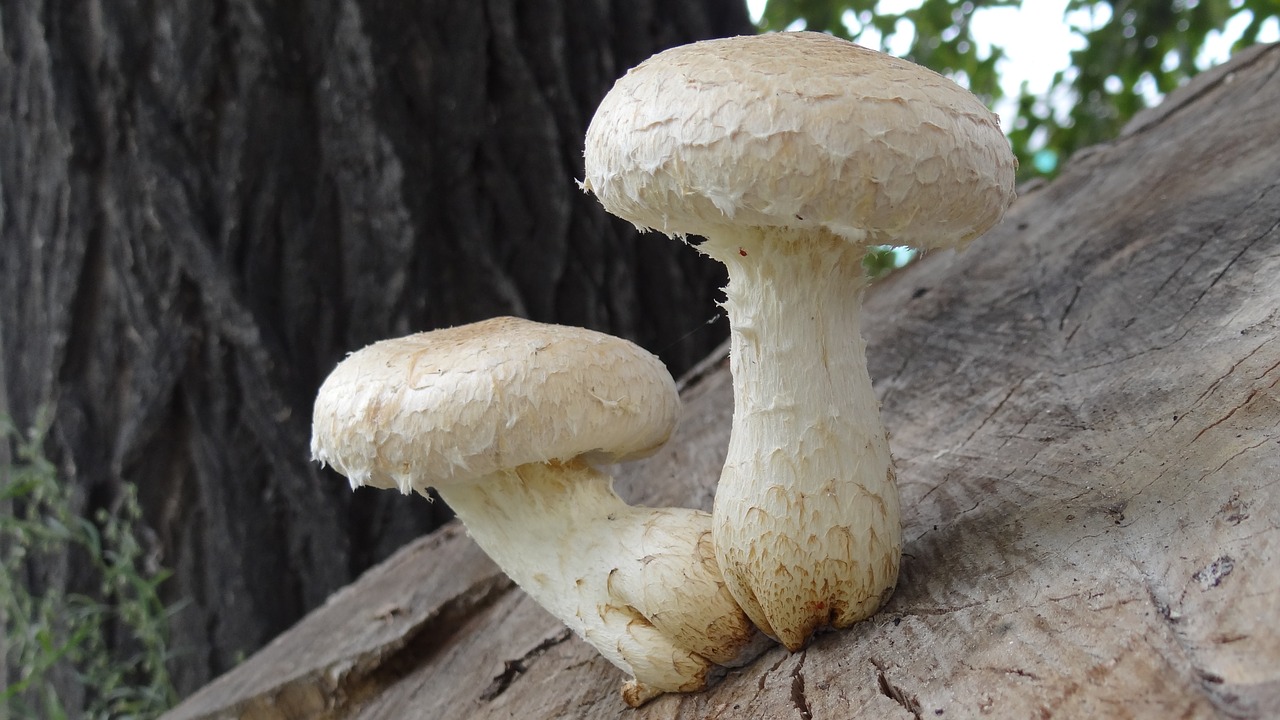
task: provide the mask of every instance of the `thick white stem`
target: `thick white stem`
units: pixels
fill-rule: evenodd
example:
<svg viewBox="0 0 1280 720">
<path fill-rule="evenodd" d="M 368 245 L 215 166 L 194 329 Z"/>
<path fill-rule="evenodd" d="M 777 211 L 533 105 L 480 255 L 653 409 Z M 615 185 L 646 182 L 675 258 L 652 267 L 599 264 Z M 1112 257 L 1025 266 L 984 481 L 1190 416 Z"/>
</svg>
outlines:
<svg viewBox="0 0 1280 720">
<path fill-rule="evenodd" d="M 756 625 L 794 651 L 804 645 L 814 630 L 823 626 L 846 627 L 874 613 L 892 591 L 897 578 L 901 547 L 899 502 L 886 435 L 868 373 L 860 327 L 861 300 L 865 284 L 860 249 L 831 234 L 754 231 L 739 236 L 709 240 L 701 249 L 726 264 L 730 277 L 724 306 L 731 324 L 731 367 L 735 388 L 735 406 L 728 454 L 715 499 L 713 531 L 717 557 L 729 590 Z"/>
<path fill-rule="evenodd" d="M 437 489 L 463 522 L 474 540 L 521 588 L 614 664 L 637 679 L 624 688 L 624 699 L 635 705 L 662 691 L 689 691 L 704 688 L 712 662 L 728 662 L 744 650 L 754 631 L 725 588 L 710 548 L 710 517 L 704 512 L 680 508 L 656 509 L 627 506 L 613 491 L 611 478 L 580 461 L 568 463 L 530 464 L 467 482 L 443 484 Z"/>
</svg>

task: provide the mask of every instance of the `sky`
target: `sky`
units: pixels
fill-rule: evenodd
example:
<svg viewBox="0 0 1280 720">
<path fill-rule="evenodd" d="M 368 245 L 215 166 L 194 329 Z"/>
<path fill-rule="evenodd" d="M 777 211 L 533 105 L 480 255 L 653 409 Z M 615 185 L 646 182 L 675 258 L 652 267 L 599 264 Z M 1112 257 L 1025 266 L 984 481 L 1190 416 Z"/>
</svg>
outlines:
<svg viewBox="0 0 1280 720">
<path fill-rule="evenodd" d="M 1024 80 L 1033 94 L 1042 95 L 1049 87 L 1054 73 L 1070 64 L 1070 51 L 1083 47 L 1083 40 L 1069 29 L 1071 24 L 1091 29 L 1109 19 L 1106 15 L 1092 17 L 1086 11 L 1075 11 L 1068 16 L 1064 15 L 1068 0 L 1036 0 L 1023 3 L 1023 8 L 995 8 L 976 11 L 972 21 L 972 33 L 979 43 L 1003 45 L 1007 57 L 998 66 L 1005 95 L 1015 99 Z M 1202 68 L 1227 60 L 1231 45 L 1248 24 L 1249 18 L 1241 14 L 1232 20 L 1225 32 L 1209 41 L 1200 59 Z M 899 12 L 919 5 L 921 0 L 880 0 L 876 9 L 882 12 Z M 1280 39 L 1280 25 L 1273 17 L 1264 27 L 1260 41 L 1272 42 Z M 892 54 L 903 55 L 910 43 L 910 37 L 900 33 L 891 39 L 889 50 Z M 1006 127 L 1010 126 L 1014 107 L 1011 99 L 995 108 Z M 766 0 L 747 0 L 752 19 L 758 19 Z M 1152 104 L 1160 98 L 1150 87 L 1147 99 Z M 867 44 L 875 44 L 879 37 L 867 37 Z"/>
</svg>

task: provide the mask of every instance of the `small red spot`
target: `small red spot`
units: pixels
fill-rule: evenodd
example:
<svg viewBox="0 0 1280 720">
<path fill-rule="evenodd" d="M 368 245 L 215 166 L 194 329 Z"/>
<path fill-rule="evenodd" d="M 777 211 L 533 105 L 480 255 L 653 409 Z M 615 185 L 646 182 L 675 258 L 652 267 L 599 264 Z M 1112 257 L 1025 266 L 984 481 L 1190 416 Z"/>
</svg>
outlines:
<svg viewBox="0 0 1280 720">
<path fill-rule="evenodd" d="M 741 247 L 739 247 L 738 251 L 740 255 L 740 256 L 745 257 L 748 255 L 747 251 Z"/>
</svg>

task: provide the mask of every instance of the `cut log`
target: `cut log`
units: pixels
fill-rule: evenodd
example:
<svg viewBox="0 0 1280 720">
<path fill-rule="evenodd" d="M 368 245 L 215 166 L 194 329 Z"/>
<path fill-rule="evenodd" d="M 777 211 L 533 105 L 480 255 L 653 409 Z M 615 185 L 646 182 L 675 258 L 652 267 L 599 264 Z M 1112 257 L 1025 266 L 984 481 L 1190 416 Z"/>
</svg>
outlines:
<svg viewBox="0 0 1280 720">
<path fill-rule="evenodd" d="M 845 632 L 825 634 L 796 655 L 777 647 L 701 694 L 664 696 L 638 710 L 626 709 L 617 694 L 623 676 L 502 579 L 457 527 L 423 539 L 373 570 L 255 656 L 172 711 L 168 718 L 248 717 L 421 718 L 1013 718 L 1280 717 L 1280 243 L 1280 46 L 1258 47 L 1196 80 L 1132 122 L 1120 138 L 1076 158 L 1052 184 L 1024 194 L 1003 224 L 962 254 L 934 254 L 875 287 L 867 299 L 866 343 L 901 481 L 906 541 L 903 573 L 890 604 L 873 618 Z M 728 434 L 733 395 L 723 358 L 713 358 L 685 388 L 686 414 L 676 437 L 659 455 L 620 471 L 619 490 L 635 502 L 709 507 Z"/>
</svg>

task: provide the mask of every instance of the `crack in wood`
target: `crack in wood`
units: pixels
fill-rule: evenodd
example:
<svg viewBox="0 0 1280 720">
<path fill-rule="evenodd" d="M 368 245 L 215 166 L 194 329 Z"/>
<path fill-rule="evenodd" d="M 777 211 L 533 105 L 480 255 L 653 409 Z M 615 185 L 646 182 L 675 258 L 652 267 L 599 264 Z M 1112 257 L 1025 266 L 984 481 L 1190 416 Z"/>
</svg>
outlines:
<svg viewBox="0 0 1280 720">
<path fill-rule="evenodd" d="M 516 585 L 506 576 L 500 573 L 491 576 L 444 602 L 421 622 L 405 631 L 402 642 L 387 648 L 377 656 L 360 662 L 342 679 L 332 696 L 342 698 L 341 705 L 351 708 L 358 707 L 368 698 L 378 694 L 426 663 L 465 625 L 465 621 L 490 607 Z"/>
<path fill-rule="evenodd" d="M 1026 678 L 1037 681 L 1040 679 L 1037 674 L 1027 670 L 1019 668 L 1014 668 L 1001 668 L 1001 671 L 1008 674 Z"/>
<path fill-rule="evenodd" d="M 1077 283 L 1073 293 L 1066 306 L 1062 312 L 1058 324 L 1058 330 L 1061 331 L 1064 329 L 1066 320 L 1078 299 L 1083 286 L 1081 283 Z M 1072 335 L 1076 332 L 1073 330 Z"/>
<path fill-rule="evenodd" d="M 1212 470 L 1203 475 L 1200 480 L 1202 482 L 1222 471 L 1226 466 L 1242 456 L 1272 443 L 1273 438 L 1269 437 L 1264 437 L 1259 442 L 1246 446 L 1240 450 L 1233 454 Z"/>
<path fill-rule="evenodd" d="M 1195 443 L 1206 433 L 1227 421 L 1238 411 L 1249 404 L 1260 391 L 1256 389 L 1241 403 L 1233 407 L 1222 417 L 1201 429 L 1189 444 Z"/>
<path fill-rule="evenodd" d="M 962 447 L 972 440 L 975 435 L 982 430 L 995 415 L 999 413 L 1006 403 L 1015 393 L 1019 391 L 1029 377 L 1021 377 L 1017 381 L 998 402 L 995 406 L 971 433 L 958 445 Z"/>
<path fill-rule="evenodd" d="M 875 658 L 869 660 L 877 670 L 878 685 L 880 692 L 900 705 L 913 715 L 916 720 L 922 720 L 922 706 L 917 696 L 896 685 L 889 679 L 883 662 Z"/>
<path fill-rule="evenodd" d="M 1240 365 L 1250 360 L 1263 348 L 1274 340 L 1274 338 L 1268 338 L 1262 342 L 1256 347 L 1243 357 L 1233 363 L 1229 369 L 1209 384 L 1192 405 L 1190 409 L 1193 409 L 1209 396 L 1228 378 L 1234 374 Z M 1185 418 L 1188 413 L 1184 412 L 1179 416 Z M 1261 380 L 1261 376 L 1254 380 Z M 1264 371 L 1263 376 L 1267 375 Z"/>
<path fill-rule="evenodd" d="M 487 702 L 495 699 L 508 689 L 517 678 L 528 670 L 530 664 L 549 649 L 568 640 L 573 635 L 568 628 L 564 628 L 561 632 L 544 639 L 520 657 L 512 660 L 503 661 L 503 671 L 493 678 L 490 684 L 480 695 L 480 699 Z"/>
<path fill-rule="evenodd" d="M 788 655 L 783 654 L 778 660 L 766 673 L 762 674 L 758 681 L 758 690 L 763 692 L 769 675 L 777 671 L 780 666 L 788 659 Z"/>
<path fill-rule="evenodd" d="M 1265 230 L 1247 240 L 1242 248 L 1232 256 L 1213 278 L 1210 282 L 1192 302 L 1191 308 L 1195 307 L 1205 296 L 1229 272 L 1231 268 L 1244 254 L 1276 231 L 1280 226 L 1279 219 Z M 1250 205 L 1256 204 L 1262 200 L 1261 196 Z M 1267 188 L 1263 195 L 1264 197 L 1272 188 Z"/>
<path fill-rule="evenodd" d="M 799 712 L 802 720 L 812 720 L 813 716 L 812 710 L 805 691 L 805 680 L 803 674 L 803 669 L 807 655 L 803 650 L 799 655 L 799 660 L 791 673 L 791 700 L 793 705 Z"/>
<path fill-rule="evenodd" d="M 945 615 L 984 605 L 984 602 L 974 601 L 976 602 L 967 603 L 951 606 L 918 607 L 914 608 L 904 608 L 900 612 L 903 617 L 922 616 L 938 616 Z"/>
</svg>

